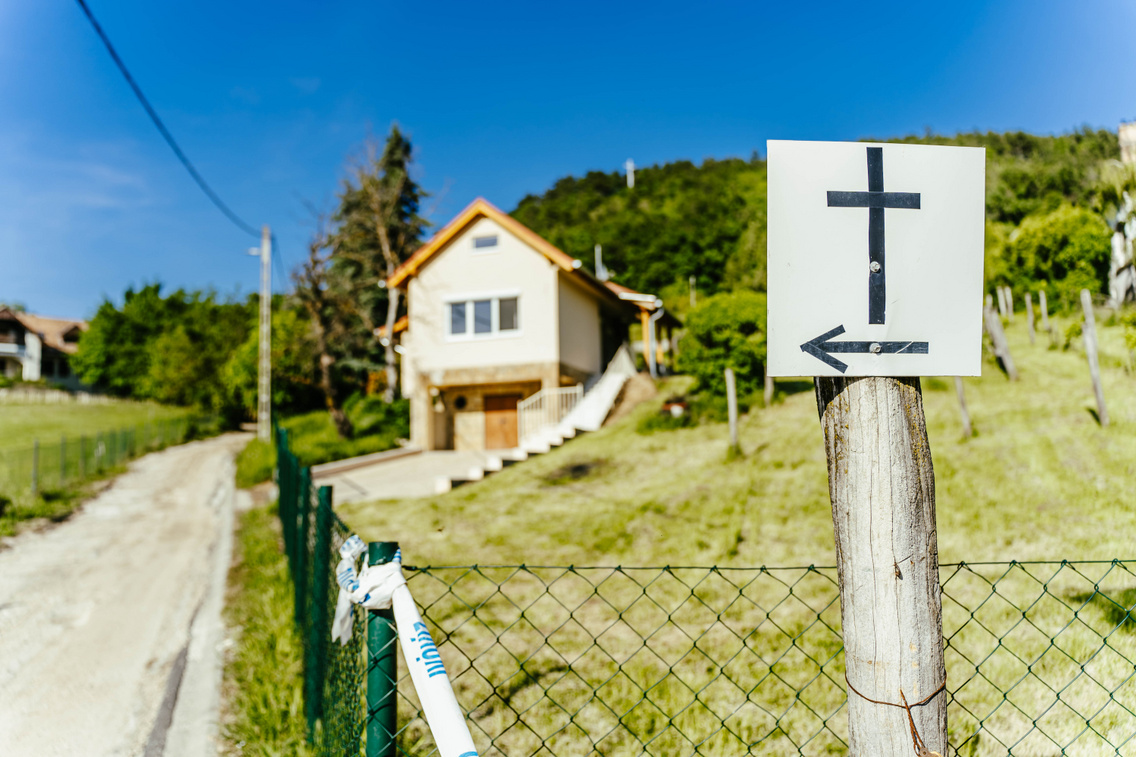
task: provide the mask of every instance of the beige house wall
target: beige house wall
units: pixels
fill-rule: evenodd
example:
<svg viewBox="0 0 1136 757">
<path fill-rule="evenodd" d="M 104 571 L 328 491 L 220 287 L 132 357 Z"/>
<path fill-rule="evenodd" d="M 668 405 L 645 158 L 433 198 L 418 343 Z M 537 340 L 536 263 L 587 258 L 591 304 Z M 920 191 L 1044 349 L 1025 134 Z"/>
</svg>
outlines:
<svg viewBox="0 0 1136 757">
<path fill-rule="evenodd" d="M 601 370 L 601 331 L 599 303 L 593 295 L 563 275 L 559 275 L 558 280 L 560 362 L 569 367 L 587 376 L 597 373 Z"/>
<path fill-rule="evenodd" d="M 441 395 L 446 409 L 447 422 L 452 428 L 452 436 L 447 447 L 459 450 L 485 450 L 485 397 L 493 395 L 517 395 L 524 399 L 540 391 L 541 385 L 539 381 L 520 381 L 508 383 L 450 387 L 442 391 Z M 436 437 L 436 441 L 443 442 L 442 437 Z"/>
<path fill-rule="evenodd" d="M 408 281 L 408 333 L 412 336 L 410 345 L 404 344 L 420 373 L 427 374 L 438 370 L 501 366 L 526 363 L 558 361 L 557 294 L 557 273 L 552 263 L 488 218 L 482 218 L 457 237 L 414 277 Z M 448 302 L 467 299 L 518 296 L 518 331 L 484 336 L 453 337 L 449 335 Z M 474 237 L 497 235 L 498 246 L 483 251 L 473 248 Z"/>
<path fill-rule="evenodd" d="M 524 399 L 541 390 L 579 383 L 602 370 L 600 306 L 595 294 L 578 284 L 542 255 L 489 219 L 483 217 L 459 235 L 407 282 L 408 326 L 401 339 L 402 392 L 411 402 L 411 443 L 424 449 L 480 450 L 485 448 L 484 398 L 488 395 L 518 394 Z M 448 302 L 507 297 L 518 296 L 518 331 L 459 337 L 450 335 Z M 474 247 L 473 238 L 496 234 L 498 246 L 482 250 Z"/>
</svg>

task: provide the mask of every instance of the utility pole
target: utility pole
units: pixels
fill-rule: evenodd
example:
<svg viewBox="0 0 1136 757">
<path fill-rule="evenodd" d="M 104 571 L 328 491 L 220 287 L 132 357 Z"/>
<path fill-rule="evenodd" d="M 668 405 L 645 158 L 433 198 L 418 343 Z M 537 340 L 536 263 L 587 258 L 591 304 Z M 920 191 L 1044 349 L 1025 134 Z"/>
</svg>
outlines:
<svg viewBox="0 0 1136 757">
<path fill-rule="evenodd" d="M 610 275 L 603 263 L 602 256 L 602 248 L 600 244 L 595 244 L 594 249 L 595 272 L 596 278 L 602 281 L 606 281 L 610 279 Z"/>
<path fill-rule="evenodd" d="M 258 439 L 269 443 L 271 439 L 271 356 L 271 271 L 270 267 L 271 251 L 271 232 L 266 224 L 262 229 L 261 245 L 259 249 L 253 248 L 249 250 L 249 255 L 259 255 L 261 264 L 259 306 L 259 337 L 257 431 Z"/>
</svg>

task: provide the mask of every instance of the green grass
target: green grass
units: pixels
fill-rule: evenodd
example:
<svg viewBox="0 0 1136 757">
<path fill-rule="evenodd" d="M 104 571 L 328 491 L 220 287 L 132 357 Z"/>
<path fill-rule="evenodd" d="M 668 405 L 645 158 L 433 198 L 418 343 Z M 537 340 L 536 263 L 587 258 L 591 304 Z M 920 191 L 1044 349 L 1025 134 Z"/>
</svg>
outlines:
<svg viewBox="0 0 1136 757">
<path fill-rule="evenodd" d="M 367 539 L 400 541 L 407 560 L 417 564 L 494 563 L 684 565 L 833 565 L 833 538 L 823 442 L 810 381 L 784 381 L 774 405 L 743 415 L 740 425 L 741 458 L 727 460 L 727 426 L 715 423 L 643 434 L 660 401 L 646 404 L 615 425 L 572 441 L 557 450 L 441 496 L 416 500 L 411 507 L 395 501 L 345 504 L 340 514 Z M 951 379 L 924 379 L 924 399 L 936 476 L 940 558 L 944 560 L 1107 559 L 1132 555 L 1131 534 L 1136 524 L 1130 485 L 1136 466 L 1136 378 L 1129 371 L 1120 328 L 1100 327 L 1104 388 L 1113 426 L 1097 425 L 1088 368 L 1078 339 L 1071 349 L 1050 348 L 1044 335 L 1030 347 L 1022 315 L 1006 330 L 1022 381 L 1010 383 L 989 359 L 981 377 L 964 380 L 976 437 L 963 440 L 957 402 Z M 554 472 L 604 462 L 581 479 L 559 477 Z M 1062 335 L 1070 321 L 1054 318 L 1054 331 Z"/>
<path fill-rule="evenodd" d="M 0 450 L 29 447 L 36 438 L 43 444 L 58 444 L 62 436 L 75 437 L 182 416 L 186 415 L 186 409 L 144 402 L 116 401 L 109 404 L 0 404 Z"/>
<path fill-rule="evenodd" d="M 357 431 L 353 439 L 340 439 L 327 411 L 316 411 L 283 419 L 279 425 L 288 432 L 290 447 L 305 467 L 391 449 L 397 446 L 397 440 L 409 435 L 405 401 L 389 407 L 377 399 L 356 397 L 345 404 L 345 411 Z M 275 450 L 272 445 L 253 439 L 238 456 L 236 479 L 238 486 L 247 487 L 270 479 L 275 463 Z"/>
<path fill-rule="evenodd" d="M 416 600 L 433 629 L 471 723 L 506 753 L 530 754 L 540 739 L 553 755 L 582 753 L 641 754 L 646 740 L 660 753 L 686 754 L 692 739 L 714 753 L 736 753 L 758 744 L 764 752 L 788 754 L 807 741 L 810 753 L 842 753 L 847 736 L 835 571 L 606 570 L 490 567 L 407 571 Z M 835 563 L 823 443 L 810 381 L 782 381 L 774 405 L 747 413 L 740 425 L 742 455 L 729 454 L 726 424 L 709 422 L 676 428 L 654 419 L 662 399 L 644 405 L 617 424 L 478 482 L 437 497 L 343 505 L 339 513 L 368 540 L 397 540 L 413 565 L 630 565 L 809 566 Z M 1061 349 L 1071 318 L 1055 321 L 1056 347 L 1043 335 L 1030 347 L 1021 315 L 1007 333 L 1023 380 L 1011 384 L 989 360 L 982 377 L 964 381 L 976 436 L 963 440 L 952 380 L 925 378 L 924 397 L 936 473 L 940 556 L 943 561 L 1132 558 L 1133 513 L 1128 484 L 1136 470 L 1136 382 L 1119 327 L 1101 328 L 1105 389 L 1113 424 L 1105 430 L 1096 423 L 1090 375 L 1078 339 Z M 1078 712 L 1101 712 L 1092 725 L 1117 744 L 1132 722 L 1112 704 L 1136 694 L 1124 656 L 1136 659 L 1130 572 L 1108 566 L 1058 566 L 956 568 L 944 572 L 951 743 L 970 755 L 996 755 L 1033 726 L 1085 753 L 1112 753 L 1076 718 L 1052 709 L 1052 684 Z M 413 708 L 414 692 L 401 688 L 402 747 L 411 755 L 428 751 L 430 736 Z M 298 707 L 298 668 L 276 684 L 264 720 Z M 282 665 L 267 651 L 276 641 L 247 652 L 272 682 Z M 1036 731 L 1015 747 L 1014 754 L 1049 754 L 1050 738 Z M 685 388 L 681 376 L 662 388 L 660 399 Z M 1098 652 L 1103 637 L 1116 652 Z M 967 660 L 982 660 L 979 676 Z"/>
<path fill-rule="evenodd" d="M 306 721 L 303 702 L 303 648 L 293 621 L 294 596 L 286 559 L 281 550 L 279 528 L 275 506 L 254 508 L 241 515 L 233 565 L 230 571 L 226 611 L 226 620 L 236 641 L 223 673 L 226 708 L 223 731 L 227 746 L 225 753 L 264 757 L 311 754 L 306 741 Z"/>
<path fill-rule="evenodd" d="M 581 569 L 435 568 L 412 574 L 411 587 L 440 639 L 461 702 L 485 702 L 469 716 L 504 752 L 528 753 L 529 728 L 560 754 L 583 753 L 601 738 L 605 754 L 639 754 L 643 741 L 680 754 L 704 737 L 711 753 L 734 753 L 758 742 L 771 753 L 787 753 L 808 740 L 810 753 L 841 753 L 847 737 L 835 572 L 586 571 Z M 368 540 L 398 540 L 408 563 L 418 565 L 640 565 L 801 566 L 835 564 L 823 440 L 810 381 L 783 381 L 775 404 L 742 417 L 740 456 L 729 455 L 725 423 L 675 428 L 654 419 L 662 399 L 646 404 L 617 424 L 479 482 L 430 499 L 344 504 L 339 513 Z M 924 379 L 924 400 L 936 473 L 938 540 L 942 562 L 1134 558 L 1131 540 L 1136 518 L 1130 494 L 1136 463 L 1136 383 L 1119 327 L 1100 327 L 1105 393 L 1113 425 L 1098 426 L 1087 364 L 1078 338 L 1062 349 L 1072 319 L 1055 319 L 1056 345 L 1043 334 L 1030 346 L 1021 314 L 1007 332 L 1022 381 L 1012 383 L 988 360 L 982 377 L 964 380 L 976 437 L 964 439 L 952 379 Z M 1082 720 L 1052 706 L 1054 685 L 1077 712 L 1099 712 L 1092 725 L 1115 744 L 1127 738 L 1133 719 L 1111 703 L 1136 694 L 1128 659 L 1136 658 L 1136 635 L 1130 633 L 1131 572 L 1106 565 L 1066 568 L 1054 566 L 1009 570 L 1004 566 L 944 571 L 951 742 L 971 755 L 996 755 L 1036 726 L 1013 753 L 1052 754 L 1051 736 L 1081 753 L 1113 753 Z M 414 736 L 426 733 L 407 707 L 400 714 Z M 563 703 L 581 707 L 566 730 Z M 682 389 L 680 379 L 660 391 L 660 398 Z M 730 713 L 730 730 L 718 730 L 720 713 Z M 523 711 L 524 729 L 515 726 L 514 710 Z"/>
<path fill-rule="evenodd" d="M 0 536 L 14 535 L 28 522 L 41 521 L 59 522 L 65 519 L 98 488 L 98 483 L 123 471 L 127 460 L 184 440 L 217 432 L 214 421 L 189 416 L 188 411 L 166 408 L 155 418 L 129 426 L 114 426 L 112 434 L 105 429 L 41 443 L 37 451 L 34 447 L 0 449 Z"/>
<path fill-rule="evenodd" d="M 253 438 L 236 457 L 236 472 L 235 479 L 237 487 L 248 488 L 271 478 L 276 462 L 276 451 L 274 445 Z"/>
</svg>

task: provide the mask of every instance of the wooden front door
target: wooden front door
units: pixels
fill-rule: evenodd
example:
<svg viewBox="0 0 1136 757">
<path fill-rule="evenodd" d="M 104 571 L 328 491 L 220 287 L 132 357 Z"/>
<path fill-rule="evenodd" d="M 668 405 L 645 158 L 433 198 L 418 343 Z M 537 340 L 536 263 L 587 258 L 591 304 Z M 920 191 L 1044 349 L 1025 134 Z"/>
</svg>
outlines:
<svg viewBox="0 0 1136 757">
<path fill-rule="evenodd" d="M 513 448 L 518 445 L 518 415 L 517 408 L 521 395 L 492 395 L 484 397 L 484 405 L 486 436 L 485 449 L 504 449 Z"/>
</svg>

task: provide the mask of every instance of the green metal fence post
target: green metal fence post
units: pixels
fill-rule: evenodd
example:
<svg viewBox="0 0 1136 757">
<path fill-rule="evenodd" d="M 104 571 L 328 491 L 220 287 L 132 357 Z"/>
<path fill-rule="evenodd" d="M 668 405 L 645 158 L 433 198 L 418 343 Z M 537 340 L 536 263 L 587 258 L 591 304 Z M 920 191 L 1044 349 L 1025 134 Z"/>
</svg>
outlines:
<svg viewBox="0 0 1136 757">
<path fill-rule="evenodd" d="M 368 654 L 367 677 L 366 757 L 395 757 L 397 749 L 397 634 L 394 622 L 393 610 L 369 610 L 367 628 L 367 646 Z M 368 563 L 372 565 L 384 564 L 392 560 L 398 548 L 397 542 L 370 542 L 368 546 Z"/>
<path fill-rule="evenodd" d="M 329 611 L 329 590 L 333 581 L 331 560 L 332 546 L 331 540 L 333 515 L 332 504 L 332 490 L 330 486 L 322 486 L 318 488 L 311 570 L 311 587 L 309 595 L 308 652 L 309 656 L 305 666 L 305 702 L 308 725 L 309 741 L 314 737 L 316 722 L 323 717 L 324 683 L 327 673 L 327 648 L 330 636 Z"/>
<path fill-rule="evenodd" d="M 87 475 L 86 464 L 86 449 L 85 436 L 81 435 L 79 439 L 79 469 L 80 481 L 85 480 Z"/>
<path fill-rule="evenodd" d="M 33 497 L 38 494 L 39 486 L 39 442 L 37 438 L 33 442 L 32 468 L 31 487 L 31 492 Z"/>
<path fill-rule="evenodd" d="M 296 521 L 297 543 L 295 552 L 296 562 L 294 573 L 295 578 L 294 583 L 295 610 L 298 623 L 303 627 L 303 617 L 307 612 L 306 599 L 310 577 L 308 573 L 309 539 L 308 541 L 312 489 L 310 468 L 304 467 L 299 470 L 299 494 Z"/>
<path fill-rule="evenodd" d="M 59 485 L 61 490 L 63 489 L 66 483 L 66 436 L 61 434 L 60 451 L 60 462 Z"/>
<path fill-rule="evenodd" d="M 295 476 L 295 457 L 289 452 L 286 433 L 282 433 L 281 440 L 278 450 L 277 468 L 278 472 L 278 514 L 281 522 L 282 532 L 290 573 L 295 581 L 295 527 L 296 500 L 298 496 L 298 483 Z"/>
</svg>

